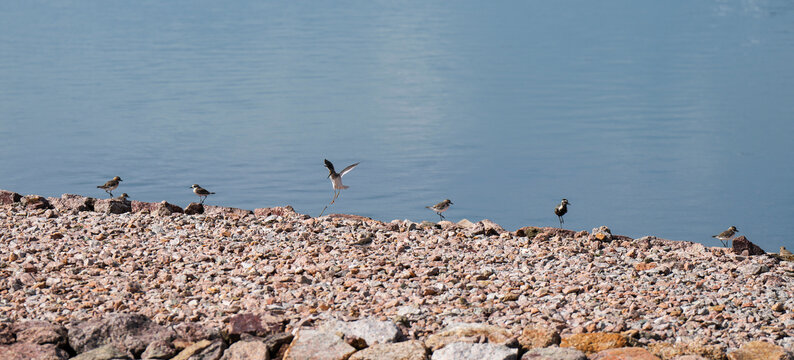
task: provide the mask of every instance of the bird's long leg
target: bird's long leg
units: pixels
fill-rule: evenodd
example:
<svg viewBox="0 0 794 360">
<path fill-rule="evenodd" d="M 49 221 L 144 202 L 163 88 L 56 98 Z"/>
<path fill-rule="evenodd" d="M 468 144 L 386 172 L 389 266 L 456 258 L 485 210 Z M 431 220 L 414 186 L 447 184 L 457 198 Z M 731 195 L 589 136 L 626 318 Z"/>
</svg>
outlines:
<svg viewBox="0 0 794 360">
<path fill-rule="evenodd" d="M 203 201 L 207 198 L 205 197 L 200 196 L 200 204 L 204 205 L 203 204 Z"/>
<path fill-rule="evenodd" d="M 445 216 L 444 218 L 443 214 L 439 213 L 437 214 L 439 215 L 441 220 L 445 220 Z"/>
<path fill-rule="evenodd" d="M 333 204 L 338 195 L 338 194 L 335 190 L 334 196 L 331 202 L 327 205 L 324 208 L 321 212 L 321 214 L 317 217 L 319 217 L 323 216 L 324 212 L 328 207 L 329 206 Z"/>
<path fill-rule="evenodd" d="M 105 190 L 109 195 L 112 199 L 113 196 L 112 191 L 108 190 Z"/>
<path fill-rule="evenodd" d="M 563 220 L 562 222 L 562 217 L 560 216 L 558 216 L 558 219 L 560 224 L 560 228 L 562 228 Z"/>
</svg>

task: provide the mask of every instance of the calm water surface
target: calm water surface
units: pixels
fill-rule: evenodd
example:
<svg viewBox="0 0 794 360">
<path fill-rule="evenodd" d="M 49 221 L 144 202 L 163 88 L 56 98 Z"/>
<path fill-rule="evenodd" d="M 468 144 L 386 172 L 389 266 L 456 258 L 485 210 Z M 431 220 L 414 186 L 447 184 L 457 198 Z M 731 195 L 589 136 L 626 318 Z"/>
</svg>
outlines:
<svg viewBox="0 0 794 360">
<path fill-rule="evenodd" d="M 95 186 L 118 174 L 125 180 L 119 190 L 142 202 L 167 200 L 184 206 L 196 198 L 187 187 L 196 182 L 216 193 L 207 203 L 247 208 L 292 204 L 298 211 L 316 216 L 333 195 L 322 160 L 327 157 L 340 168 L 360 160 L 361 165 L 345 177 L 346 189 L 331 210 L 382 219 L 434 220 L 438 217 L 423 207 L 449 197 L 455 204 L 446 214 L 450 220 L 489 218 L 510 229 L 525 225 L 556 226 L 553 208 L 564 196 L 572 202 L 565 227 L 581 230 L 607 224 L 614 232 L 637 237 L 647 235 L 717 244 L 710 236 L 733 225 L 767 250 L 794 243 L 794 4 L 790 1 L 625 1 L 392 2 L 388 1 L 282 2 L 242 1 L 5 1 L 0 9 L 0 188 L 52 196 L 68 193 L 104 196 Z"/>
</svg>

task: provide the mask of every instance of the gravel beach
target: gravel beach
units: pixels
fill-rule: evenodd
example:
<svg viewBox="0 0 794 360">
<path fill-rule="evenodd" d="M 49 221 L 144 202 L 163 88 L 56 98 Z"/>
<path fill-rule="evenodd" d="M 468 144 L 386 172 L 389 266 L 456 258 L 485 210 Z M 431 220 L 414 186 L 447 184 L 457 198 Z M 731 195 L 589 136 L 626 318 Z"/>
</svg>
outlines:
<svg viewBox="0 0 794 360">
<path fill-rule="evenodd" d="M 67 331 L 69 340 L 80 324 L 118 314 L 139 314 L 164 329 L 187 323 L 220 334 L 227 357 L 244 346 L 240 336 L 234 337 L 234 317 L 253 313 L 259 323 L 273 318 L 285 334 L 297 335 L 292 343 L 269 351 L 296 359 L 300 340 L 334 322 L 349 324 L 363 319 L 395 325 L 401 342 L 416 340 L 428 358 L 441 358 L 462 345 L 439 344 L 439 336 L 461 324 L 475 324 L 485 329 L 460 341 L 469 345 L 498 343 L 527 358 L 535 337 L 551 336 L 549 346 L 572 344 L 586 334 L 615 334 L 629 347 L 652 353 L 659 359 L 691 354 L 709 358 L 736 357 L 743 345 L 763 343 L 787 357 L 794 348 L 794 262 L 768 255 L 744 256 L 729 249 L 647 237 L 636 239 L 610 234 L 606 227 L 589 232 L 529 227 L 510 232 L 489 221 L 424 223 L 397 220 L 386 223 L 358 216 L 334 214 L 315 219 L 295 212 L 289 207 L 265 208 L 252 211 L 203 205 L 200 214 L 188 215 L 172 204 L 135 202 L 122 204 L 70 195 L 48 199 L 7 195 L 0 197 L 0 323 L 10 330 L 24 321 L 38 320 Z M 19 329 L 4 342 L 0 325 L 0 352 L 22 342 Z M 373 341 L 357 346 L 355 339 L 340 335 L 344 343 L 362 354 Z M 64 336 L 63 344 L 54 343 L 72 356 L 81 352 Z M 203 340 L 196 338 L 174 345 L 177 353 Z M 492 331 L 505 333 L 505 341 L 494 341 Z M 573 346 L 592 358 L 603 349 L 589 351 Z M 123 350 L 131 357 L 143 356 L 137 351 Z M 472 354 L 486 349 L 465 348 Z"/>
</svg>

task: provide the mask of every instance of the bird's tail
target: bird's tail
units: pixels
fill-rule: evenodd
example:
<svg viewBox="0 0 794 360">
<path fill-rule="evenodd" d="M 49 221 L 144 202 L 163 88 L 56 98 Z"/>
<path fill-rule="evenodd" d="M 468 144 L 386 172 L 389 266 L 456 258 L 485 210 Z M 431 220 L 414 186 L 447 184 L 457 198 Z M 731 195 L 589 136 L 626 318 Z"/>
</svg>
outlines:
<svg viewBox="0 0 794 360">
<path fill-rule="evenodd" d="M 98 188 L 104 188 L 101 186 L 95 186 Z"/>
<path fill-rule="evenodd" d="M 424 206 L 428 209 L 432 209 L 432 207 L 430 206 Z"/>
<path fill-rule="evenodd" d="M 350 187 L 348 186 L 344 186 L 344 185 L 340 188 L 344 189 L 348 189 Z"/>
<path fill-rule="evenodd" d="M 215 192 L 209 192 L 209 194 L 215 194 Z"/>
</svg>

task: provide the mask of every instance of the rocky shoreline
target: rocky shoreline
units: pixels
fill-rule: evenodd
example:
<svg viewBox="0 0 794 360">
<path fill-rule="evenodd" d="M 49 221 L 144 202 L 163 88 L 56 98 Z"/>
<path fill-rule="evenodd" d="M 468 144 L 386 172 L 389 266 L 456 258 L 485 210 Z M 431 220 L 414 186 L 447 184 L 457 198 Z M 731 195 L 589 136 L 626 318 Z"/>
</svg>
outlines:
<svg viewBox="0 0 794 360">
<path fill-rule="evenodd" d="M 184 209 L 172 204 L 88 198 L 72 194 L 52 199 L 0 190 L 0 359 L 123 359 L 132 358 L 159 359 L 605 359 L 790 359 L 794 350 L 794 262 L 764 253 L 744 238 L 731 249 L 647 237 L 636 239 L 610 234 L 608 227 L 578 232 L 563 229 L 527 227 L 511 232 L 492 222 L 382 222 L 358 216 L 337 214 L 316 218 L 282 207 L 248 210 L 193 204 Z"/>
</svg>

